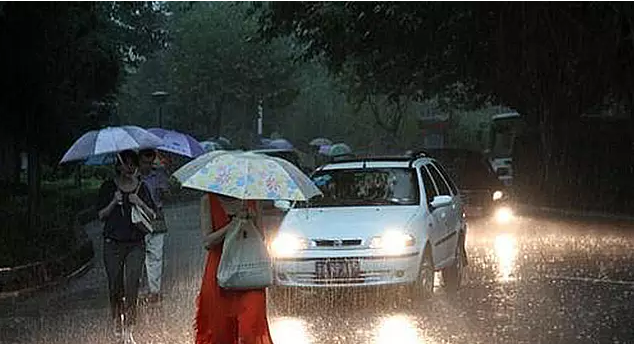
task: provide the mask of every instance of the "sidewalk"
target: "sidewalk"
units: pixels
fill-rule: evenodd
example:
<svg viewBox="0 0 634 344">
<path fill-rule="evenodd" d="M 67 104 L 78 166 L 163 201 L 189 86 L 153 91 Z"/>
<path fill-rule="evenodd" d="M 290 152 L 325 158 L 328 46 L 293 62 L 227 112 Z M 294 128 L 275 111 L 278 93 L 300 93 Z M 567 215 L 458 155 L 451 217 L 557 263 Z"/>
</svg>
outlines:
<svg viewBox="0 0 634 344">
<path fill-rule="evenodd" d="M 610 213 L 593 211 L 584 211 L 572 209 L 555 208 L 551 207 L 537 206 L 526 204 L 518 204 L 517 206 L 519 211 L 523 213 L 525 212 L 532 213 L 544 213 L 552 215 L 568 217 L 586 218 L 621 221 L 634 222 L 634 215 Z"/>
<path fill-rule="evenodd" d="M 19 297 L 0 299 L 0 343 L 26 344 L 37 343 L 59 344 L 80 343 L 109 344 L 109 321 L 108 284 L 103 262 L 103 250 L 102 223 L 94 221 L 85 226 L 86 233 L 92 242 L 95 250 L 92 268 L 88 269 L 80 276 L 66 280 L 57 286 Z M 198 202 L 188 202 L 187 203 L 166 205 L 166 219 L 170 228 L 166 237 L 163 283 L 164 299 L 160 307 L 141 307 L 137 340 L 144 339 L 141 343 L 163 344 L 187 342 L 192 336 L 193 329 L 192 322 L 195 304 L 206 257 L 198 224 Z"/>
</svg>

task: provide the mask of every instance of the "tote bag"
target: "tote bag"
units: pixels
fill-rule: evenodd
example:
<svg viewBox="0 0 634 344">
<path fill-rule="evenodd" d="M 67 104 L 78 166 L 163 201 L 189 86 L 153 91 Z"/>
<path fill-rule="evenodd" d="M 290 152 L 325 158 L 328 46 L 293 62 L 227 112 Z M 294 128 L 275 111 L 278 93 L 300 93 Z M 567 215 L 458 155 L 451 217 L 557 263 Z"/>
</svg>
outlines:
<svg viewBox="0 0 634 344">
<path fill-rule="evenodd" d="M 146 234 L 153 233 L 155 228 L 152 225 L 153 219 L 143 210 L 141 206 L 132 203 L 131 208 L 131 219 L 133 224 L 141 231 Z M 135 192 L 136 195 L 141 185 L 140 183 Z"/>
<path fill-rule="evenodd" d="M 245 219 L 237 218 L 230 223 L 224 240 L 222 253 L 217 274 L 217 281 L 219 286 L 226 289 L 233 289 L 242 290 L 266 288 L 272 285 L 272 263 L 263 236 L 250 219 Z"/>
</svg>

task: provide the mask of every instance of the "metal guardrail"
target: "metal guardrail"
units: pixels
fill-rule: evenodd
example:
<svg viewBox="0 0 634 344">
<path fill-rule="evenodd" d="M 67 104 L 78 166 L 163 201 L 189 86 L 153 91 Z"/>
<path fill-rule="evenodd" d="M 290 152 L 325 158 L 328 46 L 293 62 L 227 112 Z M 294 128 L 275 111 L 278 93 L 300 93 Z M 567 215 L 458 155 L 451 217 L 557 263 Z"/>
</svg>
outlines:
<svg viewBox="0 0 634 344">
<path fill-rule="evenodd" d="M 17 266 L 0 268 L 0 298 L 14 297 L 57 284 L 88 269 L 91 265 L 94 254 L 94 249 L 91 241 L 83 230 L 83 226 L 94 218 L 90 214 L 94 214 L 94 209 L 89 208 L 79 213 L 76 218 L 75 230 L 77 241 L 79 245 L 74 249 L 65 255 L 41 261 L 24 264 Z"/>
</svg>

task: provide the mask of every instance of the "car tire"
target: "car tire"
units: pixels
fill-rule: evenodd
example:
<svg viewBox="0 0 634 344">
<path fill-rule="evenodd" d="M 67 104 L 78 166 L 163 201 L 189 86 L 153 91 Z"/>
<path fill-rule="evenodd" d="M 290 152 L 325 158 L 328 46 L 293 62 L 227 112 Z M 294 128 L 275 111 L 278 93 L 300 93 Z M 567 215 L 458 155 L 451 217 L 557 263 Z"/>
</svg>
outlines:
<svg viewBox="0 0 634 344">
<path fill-rule="evenodd" d="M 445 290 L 449 293 L 455 293 L 459 289 L 462 282 L 463 277 L 464 273 L 464 268 L 466 265 L 466 256 L 464 235 L 461 235 L 459 239 L 458 244 L 456 247 L 455 258 L 454 263 L 450 266 L 442 270 L 442 274 L 443 282 Z"/>
<path fill-rule="evenodd" d="M 426 245 L 419 267 L 418 278 L 409 288 L 409 293 L 412 300 L 417 301 L 421 301 L 429 299 L 433 294 L 435 272 L 431 248 Z"/>
</svg>

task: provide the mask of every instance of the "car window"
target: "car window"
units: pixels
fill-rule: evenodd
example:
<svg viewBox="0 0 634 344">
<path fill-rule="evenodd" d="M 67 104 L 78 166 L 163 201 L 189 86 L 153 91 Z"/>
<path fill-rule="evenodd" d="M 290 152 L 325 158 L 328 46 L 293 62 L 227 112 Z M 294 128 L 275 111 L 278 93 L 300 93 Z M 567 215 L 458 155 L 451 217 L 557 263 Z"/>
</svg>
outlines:
<svg viewBox="0 0 634 344">
<path fill-rule="evenodd" d="M 438 192 L 434 183 L 431 176 L 428 171 L 425 167 L 421 166 L 420 170 L 423 183 L 428 204 L 432 202 L 434 197 L 438 195 Z"/>
<path fill-rule="evenodd" d="M 316 207 L 391 205 L 419 205 L 420 199 L 418 181 L 415 170 L 406 168 L 365 168 L 363 169 L 348 169 L 317 171 L 312 177 L 313 182 L 322 191 L 323 195 L 313 198 L 303 206 Z"/>
<path fill-rule="evenodd" d="M 435 167 L 431 165 L 427 165 L 429 171 L 433 178 L 438 189 L 439 194 L 442 195 L 446 195 L 450 196 L 452 195 L 449 187 L 439 172 Z"/>
<path fill-rule="evenodd" d="M 432 162 L 432 165 L 437 168 L 437 169 L 444 178 L 450 188 L 453 195 L 457 195 L 458 194 L 458 190 L 454 182 L 450 177 L 441 164 L 437 162 Z"/>
</svg>

